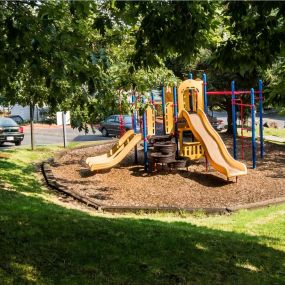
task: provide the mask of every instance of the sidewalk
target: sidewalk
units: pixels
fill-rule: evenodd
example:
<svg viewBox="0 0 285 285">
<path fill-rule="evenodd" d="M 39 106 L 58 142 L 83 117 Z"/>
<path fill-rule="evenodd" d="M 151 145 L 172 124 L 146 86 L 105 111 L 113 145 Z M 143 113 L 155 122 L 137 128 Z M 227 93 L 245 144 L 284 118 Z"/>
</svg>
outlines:
<svg viewBox="0 0 285 285">
<path fill-rule="evenodd" d="M 37 129 L 61 129 L 63 128 L 62 125 L 58 125 L 52 124 L 53 125 L 45 124 L 34 123 L 34 128 Z M 22 126 L 23 127 L 26 129 L 29 129 L 30 128 L 30 124 L 27 124 Z M 71 126 L 70 125 L 66 125 L 66 128 L 71 128 Z"/>
<path fill-rule="evenodd" d="M 265 141 L 266 140 L 275 141 L 276 142 L 285 143 L 285 138 L 283 138 L 275 136 L 264 136 Z"/>
</svg>

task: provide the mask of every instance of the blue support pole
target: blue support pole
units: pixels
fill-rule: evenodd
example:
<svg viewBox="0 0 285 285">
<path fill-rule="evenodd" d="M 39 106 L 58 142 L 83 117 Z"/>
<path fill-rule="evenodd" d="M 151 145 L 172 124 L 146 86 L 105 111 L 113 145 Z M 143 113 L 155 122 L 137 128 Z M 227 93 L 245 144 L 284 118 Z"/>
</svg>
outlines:
<svg viewBox="0 0 285 285">
<path fill-rule="evenodd" d="M 236 160 L 237 158 L 237 134 L 236 117 L 236 113 L 235 96 L 235 82 L 233 81 L 231 82 L 232 100 L 232 117 L 233 135 L 233 155 Z"/>
<path fill-rule="evenodd" d="M 144 112 L 143 115 L 143 136 L 144 144 L 143 142 L 144 148 L 144 169 L 147 173 L 148 169 L 148 157 L 147 153 L 148 149 L 147 136 L 147 119 L 146 112 Z"/>
<path fill-rule="evenodd" d="M 175 130 L 175 134 L 176 150 L 176 155 L 178 158 L 178 112 L 177 95 L 177 88 L 178 87 L 174 86 L 173 91 L 174 108 L 174 114 Z"/>
<path fill-rule="evenodd" d="M 162 108 L 163 124 L 163 132 L 164 136 L 166 134 L 165 125 L 165 89 L 163 85 L 162 88 Z"/>
<path fill-rule="evenodd" d="M 204 111 L 207 115 L 208 114 L 208 110 L 207 95 L 207 78 L 205 72 L 203 75 L 203 84 L 204 100 Z"/>
<path fill-rule="evenodd" d="M 252 130 L 252 164 L 253 162 L 252 168 L 255 169 L 256 167 L 256 143 L 255 126 L 255 97 L 254 90 L 255 89 L 251 88 L 250 99 L 251 97 L 251 112 Z"/>
<path fill-rule="evenodd" d="M 262 160 L 264 157 L 264 147 L 263 130 L 263 93 L 262 95 L 263 89 L 263 85 L 262 80 L 259 80 L 259 110 L 260 122 L 259 127 L 260 145 L 260 156 Z"/>
<path fill-rule="evenodd" d="M 193 97 L 192 99 L 193 90 L 191 90 L 189 91 L 190 95 L 189 102 L 190 110 L 193 111 Z M 193 79 L 193 75 L 194 74 L 190 73 L 189 72 L 188 77 L 191 81 Z"/>
</svg>

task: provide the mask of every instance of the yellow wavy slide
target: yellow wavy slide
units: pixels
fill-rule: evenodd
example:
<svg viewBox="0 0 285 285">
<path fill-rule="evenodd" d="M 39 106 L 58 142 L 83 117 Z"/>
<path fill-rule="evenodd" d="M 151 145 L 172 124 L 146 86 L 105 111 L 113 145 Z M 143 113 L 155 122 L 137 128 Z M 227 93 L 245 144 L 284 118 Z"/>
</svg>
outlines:
<svg viewBox="0 0 285 285">
<path fill-rule="evenodd" d="M 205 113 L 200 109 L 197 110 L 197 113 L 188 113 L 185 109 L 180 112 L 179 117 L 184 118 L 189 126 L 195 137 L 201 144 L 205 151 L 208 159 L 213 167 L 219 172 L 223 174 L 228 178 L 247 174 L 247 170 L 246 166 L 242 163 L 234 159 L 229 153 L 224 143 L 221 138 L 211 125 Z"/>
<path fill-rule="evenodd" d="M 140 142 L 142 138 L 142 134 L 135 134 L 133 130 L 129 130 L 119 140 L 112 148 L 110 151 L 104 154 L 98 156 L 86 158 L 86 162 L 90 169 L 92 171 L 111 168 L 123 160 L 132 149 Z"/>
</svg>

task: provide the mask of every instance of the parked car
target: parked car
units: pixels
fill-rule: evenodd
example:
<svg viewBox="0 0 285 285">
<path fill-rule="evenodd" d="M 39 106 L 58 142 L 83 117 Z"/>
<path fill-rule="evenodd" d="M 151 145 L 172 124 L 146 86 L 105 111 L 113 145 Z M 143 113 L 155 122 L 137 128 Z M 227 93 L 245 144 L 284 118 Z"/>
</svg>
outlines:
<svg viewBox="0 0 285 285">
<path fill-rule="evenodd" d="M 24 138 L 23 127 L 19 126 L 13 119 L 9 118 L 0 118 L 0 144 L 4 144 L 2 143 L 7 142 L 15 143 L 16 146 L 21 145 L 21 143 Z"/>
<path fill-rule="evenodd" d="M 210 122 L 214 129 L 220 131 L 224 129 L 225 127 L 224 121 L 213 116 L 208 116 L 208 118 Z"/>
<path fill-rule="evenodd" d="M 8 117 L 12 119 L 13 119 L 16 123 L 20 125 L 24 123 L 25 122 L 23 118 L 19 115 L 12 115 Z"/>
<path fill-rule="evenodd" d="M 102 134 L 102 135 L 106 137 L 107 136 L 110 134 L 113 135 L 119 135 L 120 133 L 120 115 L 112 115 L 108 117 L 103 121 L 101 122 L 99 126 L 99 130 Z M 123 115 L 123 128 L 127 131 L 133 129 L 132 118 L 132 116 L 128 115 Z M 138 132 L 140 131 L 139 126 L 139 122 L 137 122 L 137 126 L 136 131 Z"/>
</svg>

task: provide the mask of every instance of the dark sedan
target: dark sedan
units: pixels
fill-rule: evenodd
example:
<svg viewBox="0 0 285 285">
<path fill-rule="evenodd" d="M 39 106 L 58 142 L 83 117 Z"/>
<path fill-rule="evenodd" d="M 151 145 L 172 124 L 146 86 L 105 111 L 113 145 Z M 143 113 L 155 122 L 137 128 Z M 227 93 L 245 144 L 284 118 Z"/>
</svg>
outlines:
<svg viewBox="0 0 285 285">
<path fill-rule="evenodd" d="M 12 115 L 8 117 L 12 119 L 16 122 L 16 123 L 20 125 L 24 124 L 25 121 L 24 120 L 20 115 Z"/>
<path fill-rule="evenodd" d="M 101 131 L 103 136 L 108 136 L 109 134 L 114 135 L 120 135 L 120 115 L 114 115 L 110 116 L 100 123 L 99 128 L 100 132 Z M 123 117 L 123 129 L 127 131 L 133 129 L 132 118 L 132 116 L 128 115 L 122 115 Z M 139 124 L 137 121 L 137 132 L 139 132 Z"/>
<path fill-rule="evenodd" d="M 13 119 L 9 118 L 0 118 L 0 144 L 2 144 L 5 142 L 9 142 L 13 143 L 18 146 L 19 145 L 21 145 L 21 143 L 24 138 L 23 127 L 19 126 Z"/>
</svg>

